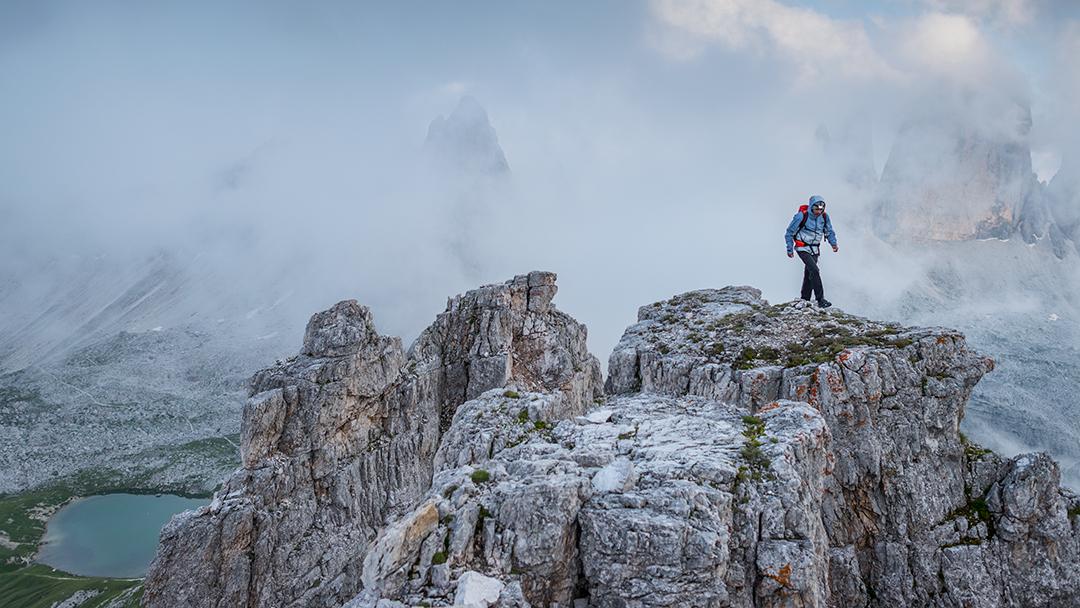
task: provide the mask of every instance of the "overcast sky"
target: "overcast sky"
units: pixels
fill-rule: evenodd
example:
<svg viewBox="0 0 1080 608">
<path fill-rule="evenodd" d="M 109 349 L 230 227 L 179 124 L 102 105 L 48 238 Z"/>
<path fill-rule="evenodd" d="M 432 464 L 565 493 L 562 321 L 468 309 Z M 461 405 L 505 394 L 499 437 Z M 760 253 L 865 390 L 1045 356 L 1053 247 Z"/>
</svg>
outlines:
<svg viewBox="0 0 1080 608">
<path fill-rule="evenodd" d="M 869 133 L 871 165 L 880 172 L 898 125 L 927 109 L 955 114 L 988 132 L 1011 130 L 1015 103 L 1031 107 L 1031 151 L 1039 178 L 1048 180 L 1077 143 L 1080 39 L 1080 3 L 1063 0 L 818 0 L 619 0 L 580 2 L 49 2 L 4 0 L 0 12 L 0 269 L 12 276 L 38 269 L 42 260 L 104 253 L 122 260 L 162 249 L 193 257 L 211 250 L 226 275 L 301 287 L 297 326 L 314 310 L 350 296 L 372 306 L 382 331 L 412 336 L 441 310 L 447 295 L 537 268 L 560 273 L 559 305 L 592 327 L 594 352 L 604 359 L 638 306 L 686 290 L 735 284 L 758 285 L 774 302 L 793 298 L 802 268 L 784 257 L 781 233 L 796 207 L 813 193 L 825 196 L 842 242 L 862 228 L 868 194 L 844 180 L 848 157 L 827 157 L 815 133 Z M 427 181 L 419 168 L 429 122 L 452 111 L 464 94 L 484 105 L 512 170 L 511 184 L 472 208 L 477 219 L 467 225 L 482 267 L 467 273 L 446 257 L 445 237 L 458 195 Z M 834 276 L 853 271 L 859 250 L 825 260 Z"/>
</svg>

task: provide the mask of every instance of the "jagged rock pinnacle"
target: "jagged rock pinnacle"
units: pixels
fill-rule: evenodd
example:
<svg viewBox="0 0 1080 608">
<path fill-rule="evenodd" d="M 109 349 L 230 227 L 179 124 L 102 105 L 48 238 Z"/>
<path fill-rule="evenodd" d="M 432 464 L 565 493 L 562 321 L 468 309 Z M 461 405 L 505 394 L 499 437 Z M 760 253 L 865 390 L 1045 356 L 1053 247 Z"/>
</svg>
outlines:
<svg viewBox="0 0 1080 608">
<path fill-rule="evenodd" d="M 339 303 L 330 309 L 313 316 L 307 326 L 304 338 L 302 352 L 308 356 L 340 356 L 356 349 L 376 333 L 370 311 L 353 300 L 348 300 Z"/>
<path fill-rule="evenodd" d="M 361 568 L 371 540 L 390 514 L 413 508 L 431 483 L 433 464 L 441 437 L 460 404 L 494 388 L 510 385 L 558 396 L 557 416 L 577 416 L 602 393 L 599 362 L 586 351 L 586 328 L 550 304 L 556 290 L 554 273 L 533 272 L 500 284 L 485 286 L 450 299 L 446 309 L 405 353 L 398 338 L 378 335 L 368 309 L 350 299 L 311 317 L 299 355 L 254 375 L 242 425 L 242 467 L 227 480 L 209 507 L 177 516 L 163 529 L 160 549 L 146 579 L 146 606 L 338 606 L 361 590 Z"/>
<path fill-rule="evenodd" d="M 424 147 L 436 163 L 444 167 L 469 174 L 496 176 L 509 173 L 510 169 L 496 134 L 483 107 L 472 96 L 464 96 L 449 117 L 439 116 L 430 123 Z"/>
</svg>

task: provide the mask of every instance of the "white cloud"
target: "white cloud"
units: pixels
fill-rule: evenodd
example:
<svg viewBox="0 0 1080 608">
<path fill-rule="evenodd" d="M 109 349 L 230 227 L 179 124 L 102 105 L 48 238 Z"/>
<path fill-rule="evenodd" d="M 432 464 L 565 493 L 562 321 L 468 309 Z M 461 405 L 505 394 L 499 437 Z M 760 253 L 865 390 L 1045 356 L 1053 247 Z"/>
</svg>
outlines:
<svg viewBox="0 0 1080 608">
<path fill-rule="evenodd" d="M 1060 153 L 1055 150 L 1033 148 L 1031 152 L 1032 167 L 1039 180 L 1046 182 L 1053 178 L 1060 168 L 1062 163 L 1062 159 Z"/>
<path fill-rule="evenodd" d="M 954 14 L 931 13 L 922 16 L 909 27 L 904 39 L 903 50 L 904 58 L 916 69 L 934 74 L 958 77 L 981 75 L 988 66 L 991 58 L 990 47 L 974 22 L 966 16 Z"/>
<path fill-rule="evenodd" d="M 439 94 L 452 98 L 458 98 L 465 94 L 468 89 L 466 83 L 459 81 L 452 81 L 441 86 L 438 90 Z"/>
<path fill-rule="evenodd" d="M 1069 133 L 1069 147 L 1064 153 L 1069 156 L 1080 157 L 1080 108 L 1075 101 L 1080 98 L 1080 71 L 1075 68 L 1076 58 L 1080 56 L 1080 20 L 1073 20 L 1064 24 L 1056 44 L 1056 49 L 1052 62 L 1052 71 L 1053 77 L 1047 84 L 1049 113 L 1051 117 L 1048 122 L 1054 124 L 1054 135 L 1059 136 L 1063 133 Z"/>
<path fill-rule="evenodd" d="M 936 12 L 959 13 L 976 19 L 990 21 L 997 24 L 1010 25 L 1020 25 L 1030 23 L 1035 17 L 1037 0 L 922 0 L 923 4 Z"/>
<path fill-rule="evenodd" d="M 892 78 L 896 73 L 874 48 L 862 24 L 856 21 L 840 21 L 806 8 L 791 7 L 774 0 L 652 0 L 653 13 L 665 29 L 656 41 L 659 48 L 670 56 L 680 59 L 692 58 L 710 44 L 719 44 L 733 50 L 750 50 L 775 53 L 798 67 L 800 79 L 811 79 L 831 73 L 859 79 Z"/>
<path fill-rule="evenodd" d="M 1059 42 L 1059 56 L 1065 65 L 1071 64 L 1080 54 L 1080 21 L 1070 21 L 1064 27 Z M 1074 80 L 1080 80 L 1077 76 L 1077 72 L 1074 70 L 1066 72 L 1067 75 L 1073 76 Z"/>
<path fill-rule="evenodd" d="M 866 21 L 833 19 L 827 15 L 807 8 L 790 6 L 776 0 L 652 0 L 653 14 L 666 33 L 655 40 L 660 50 L 675 59 L 692 59 L 710 46 L 718 46 L 731 51 L 757 53 L 777 58 L 796 67 L 799 81 L 806 82 L 825 77 L 846 79 L 855 82 L 908 86 L 920 81 L 935 88 L 945 81 L 980 90 L 992 80 L 1010 76 L 1011 70 L 984 34 L 977 17 L 959 13 L 927 12 L 914 17 L 891 20 L 870 15 Z M 1027 3 L 1009 4 L 1009 0 L 977 0 L 967 3 L 950 0 L 925 0 L 924 4 L 965 5 L 978 13 L 997 9 L 1017 19 L 1031 11 Z"/>
</svg>

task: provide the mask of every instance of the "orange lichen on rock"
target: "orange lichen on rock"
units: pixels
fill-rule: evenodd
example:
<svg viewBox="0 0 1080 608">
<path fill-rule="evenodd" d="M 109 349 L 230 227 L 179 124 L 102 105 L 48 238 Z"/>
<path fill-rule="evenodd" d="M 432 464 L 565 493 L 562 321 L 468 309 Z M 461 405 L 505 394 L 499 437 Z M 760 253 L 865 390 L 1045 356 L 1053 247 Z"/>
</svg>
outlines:
<svg viewBox="0 0 1080 608">
<path fill-rule="evenodd" d="M 826 371 L 825 374 L 825 380 L 834 395 L 845 391 L 846 387 L 841 375 Z"/>
<path fill-rule="evenodd" d="M 779 584 L 785 587 L 792 588 L 790 578 L 792 569 L 790 564 L 785 564 L 774 574 L 766 572 L 764 575 L 774 580 Z"/>
<path fill-rule="evenodd" d="M 780 405 L 778 401 L 772 401 L 759 409 L 758 412 L 764 412 L 769 411 L 776 408 Z"/>
</svg>

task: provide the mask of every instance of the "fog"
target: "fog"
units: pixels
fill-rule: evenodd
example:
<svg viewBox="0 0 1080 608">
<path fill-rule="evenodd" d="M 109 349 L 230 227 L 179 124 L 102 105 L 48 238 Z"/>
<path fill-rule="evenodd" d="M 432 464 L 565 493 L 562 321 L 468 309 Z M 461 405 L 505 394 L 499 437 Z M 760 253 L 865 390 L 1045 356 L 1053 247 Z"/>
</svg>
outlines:
<svg viewBox="0 0 1080 608">
<path fill-rule="evenodd" d="M 640 306 L 690 289 L 753 284 L 772 302 L 795 298 L 803 267 L 785 256 L 781 234 L 795 211 L 812 193 L 826 197 L 842 248 L 822 255 L 829 299 L 856 302 L 855 293 L 894 297 L 919 276 L 918 265 L 875 263 L 891 253 L 869 234 L 874 185 L 901 126 L 929 115 L 991 137 L 1021 137 L 1031 145 L 1035 172 L 1047 182 L 1077 146 L 1077 72 L 1070 62 L 1080 44 L 1080 13 L 1067 2 L 847 1 L 660 0 L 635 2 L 292 3 L 7 2 L 0 6 L 0 299 L 9 324 L 35 317 L 49 294 L 87 259 L 108 260 L 102 273 L 119 273 L 128 262 L 165 254 L 190 277 L 184 305 L 207 317 L 241 315 L 253 307 L 278 307 L 280 329 L 298 340 L 308 315 L 347 297 L 371 306 L 380 331 L 411 339 L 442 310 L 447 296 L 538 268 L 559 273 L 558 306 L 590 326 L 590 347 L 603 361 Z M 434 170 L 423 146 L 431 120 L 451 114 L 466 95 L 483 105 L 510 168 L 503 178 Z M 1031 133 L 1016 135 L 1018 107 L 1031 109 Z"/>
</svg>

